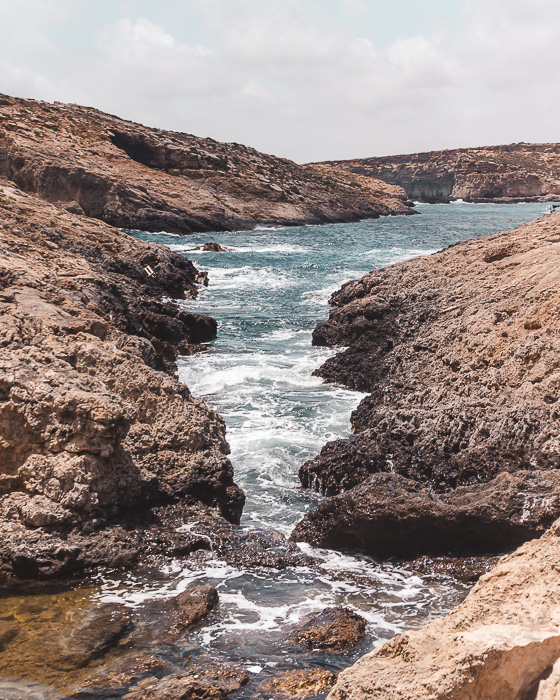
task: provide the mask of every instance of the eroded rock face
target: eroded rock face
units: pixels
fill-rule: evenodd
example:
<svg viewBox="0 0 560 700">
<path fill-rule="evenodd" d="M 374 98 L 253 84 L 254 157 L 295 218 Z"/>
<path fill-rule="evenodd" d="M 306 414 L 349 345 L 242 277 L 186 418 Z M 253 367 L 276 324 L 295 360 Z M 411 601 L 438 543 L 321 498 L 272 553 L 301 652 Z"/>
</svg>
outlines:
<svg viewBox="0 0 560 700">
<path fill-rule="evenodd" d="M 290 161 L 263 154 L 239 144 L 226 144 L 185 134 L 148 128 L 86 107 L 47 103 L 0 96 L 0 176 L 12 180 L 23 190 L 60 205 L 68 211 L 102 220 L 118 227 L 181 233 L 252 228 L 257 224 L 295 224 L 349 221 L 412 211 L 405 203 L 406 196 L 401 188 L 390 188 L 384 183 L 341 173 L 331 175 L 323 170 L 300 166 Z"/>
<path fill-rule="evenodd" d="M 560 540 L 557 525 L 539 539 L 525 544 L 514 553 L 502 559 L 496 568 L 481 578 L 464 602 L 444 618 L 432 622 L 419 631 L 408 632 L 390 641 L 358 661 L 354 666 L 340 674 L 337 684 L 329 696 L 331 700 L 362 700 L 366 697 L 393 700 L 497 700 L 517 700 L 524 698 L 547 700 L 558 697 L 558 667 L 560 655 L 560 579 L 557 570 L 560 553 Z"/>
<path fill-rule="evenodd" d="M 96 565 L 131 565 L 145 551 L 174 553 L 200 547 L 196 538 L 164 526 L 168 509 L 180 504 L 186 519 L 188 507 L 205 516 L 239 520 L 244 497 L 233 481 L 223 420 L 173 377 L 175 355 L 199 350 L 198 343 L 214 338 L 217 323 L 211 318 L 189 313 L 162 298 L 196 293 L 196 269 L 189 261 L 159 246 L 141 242 L 100 222 L 89 221 L 21 192 L 10 183 L 0 183 L 0 439 L 0 518 L 3 536 L 0 545 L 1 572 L 27 577 L 53 576 Z"/>
<path fill-rule="evenodd" d="M 348 548 L 373 552 L 378 556 L 408 558 L 423 554 L 442 555 L 457 552 L 464 554 L 481 554 L 508 551 L 545 530 L 560 512 L 560 472 L 549 471 L 502 473 L 487 483 L 460 487 L 442 494 L 435 494 L 415 481 L 395 474 L 377 474 L 343 494 L 324 501 L 297 526 L 292 537 L 296 540 L 309 542 L 315 546 L 342 549 Z"/>
<path fill-rule="evenodd" d="M 560 144 L 537 144 L 519 143 L 501 146 L 428 152 L 415 154 L 359 159 L 344 161 L 329 161 L 326 165 L 349 172 L 380 179 L 403 188 L 411 199 L 427 202 L 449 202 L 452 198 L 475 202 L 494 201 L 501 202 L 554 200 L 560 198 Z"/>
<path fill-rule="evenodd" d="M 319 456 L 301 467 L 301 482 L 329 497 L 297 527 L 294 538 L 341 548 L 364 547 L 374 555 L 414 556 L 430 553 L 462 555 L 503 551 L 541 533 L 560 513 L 556 483 L 560 453 L 559 374 L 560 340 L 560 215 L 554 214 L 514 230 L 462 243 L 439 253 L 372 272 L 335 293 L 329 320 L 319 325 L 313 335 L 314 344 L 349 347 L 325 363 L 318 372 L 323 378 L 371 393 L 352 415 L 353 437 L 327 444 Z"/>
</svg>

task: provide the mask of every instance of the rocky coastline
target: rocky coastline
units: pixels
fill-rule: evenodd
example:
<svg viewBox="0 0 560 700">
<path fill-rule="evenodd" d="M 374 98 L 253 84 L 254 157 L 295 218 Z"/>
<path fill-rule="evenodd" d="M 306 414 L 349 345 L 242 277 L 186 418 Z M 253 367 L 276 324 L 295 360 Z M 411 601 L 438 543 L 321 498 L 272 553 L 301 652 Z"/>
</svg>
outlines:
<svg viewBox="0 0 560 700">
<path fill-rule="evenodd" d="M 325 499 L 298 524 L 291 539 L 344 551 L 359 550 L 380 558 L 391 557 L 417 564 L 417 556 L 453 557 L 517 551 L 501 559 L 454 611 L 418 631 L 408 632 L 382 645 L 341 674 L 329 697 L 334 700 L 370 698 L 483 699 L 558 698 L 558 662 L 560 655 L 556 604 L 559 500 L 557 423 L 560 284 L 560 215 L 553 214 L 512 230 L 460 243 L 435 254 L 374 271 L 346 285 L 331 297 L 335 308 L 314 333 L 314 344 L 346 348 L 319 368 L 322 378 L 370 393 L 352 415 L 353 437 L 327 444 L 319 456 L 301 467 L 302 485 L 320 491 Z"/>
<path fill-rule="evenodd" d="M 554 201 L 560 199 L 560 144 L 540 144 L 520 143 L 501 146 L 458 149 L 382 157 L 376 157 L 343 161 L 328 161 L 323 165 L 364 176 L 380 179 L 403 188 L 409 198 L 424 202 L 444 203 L 456 199 L 472 202 Z"/>
<path fill-rule="evenodd" d="M 356 221 L 385 215 L 414 213 L 402 188 L 348 173 L 298 165 L 291 161 L 264 154 L 243 145 L 219 143 L 212 139 L 145 127 L 93 109 L 72 104 L 48 103 L 0 95 L 0 176 L 12 181 L 21 189 L 75 213 L 83 214 L 122 228 L 179 233 L 251 229 L 259 225 L 293 225 Z"/>
<path fill-rule="evenodd" d="M 233 481 L 223 421 L 214 411 L 193 396 L 174 376 L 176 355 L 196 352 L 217 333 L 214 319 L 185 312 L 175 303 L 163 299 L 197 295 L 198 270 L 186 259 L 156 245 L 143 243 L 105 224 L 62 210 L 23 192 L 5 180 L 0 185 L 2 372 L 0 511 L 3 537 L 0 546 L 0 571 L 3 577 L 44 578 L 66 575 L 101 566 L 130 565 L 148 554 L 187 552 L 204 545 L 195 536 L 175 533 L 177 521 L 195 514 L 226 522 L 238 522 L 245 497 Z"/>
<path fill-rule="evenodd" d="M 554 214 L 507 232 L 460 243 L 439 253 L 376 270 L 357 281 L 350 282 L 332 296 L 333 312 L 313 333 L 314 344 L 348 348 L 326 362 L 317 373 L 325 379 L 370 393 L 352 415 L 353 437 L 327 444 L 318 456 L 300 468 L 302 484 L 328 497 L 297 526 L 292 539 L 340 549 L 362 549 L 375 556 L 470 555 L 505 552 L 545 531 L 560 514 L 557 467 L 559 459 L 557 398 L 559 342 L 560 216 Z"/>
</svg>

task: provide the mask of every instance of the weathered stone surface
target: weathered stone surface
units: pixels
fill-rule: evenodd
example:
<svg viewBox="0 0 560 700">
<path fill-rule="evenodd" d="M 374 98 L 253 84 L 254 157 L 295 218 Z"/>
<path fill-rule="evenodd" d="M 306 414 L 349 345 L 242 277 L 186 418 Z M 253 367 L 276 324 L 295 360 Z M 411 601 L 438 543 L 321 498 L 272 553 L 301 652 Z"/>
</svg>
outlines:
<svg viewBox="0 0 560 700">
<path fill-rule="evenodd" d="M 210 662 L 199 665 L 193 665 L 187 673 L 180 673 L 169 676 L 159 681 L 147 680 L 139 684 L 139 687 L 123 697 L 127 700 L 223 700 L 228 694 L 240 689 L 248 682 L 249 678 L 247 674 L 235 668 Z"/>
<path fill-rule="evenodd" d="M 107 225 L 79 217 L 22 192 L 9 183 L 0 183 L 0 518 L 3 536 L 0 545 L 0 574 L 37 578 L 66 574 L 89 567 L 133 565 L 144 553 L 175 555 L 208 546 L 201 539 L 165 526 L 180 507 L 184 524 L 190 509 L 198 518 L 239 520 L 244 496 L 234 483 L 223 420 L 173 377 L 176 354 L 195 351 L 200 341 L 212 339 L 216 331 L 215 320 L 186 312 L 174 303 L 160 301 L 164 297 L 182 297 L 185 290 L 195 290 L 196 269 L 189 261 L 160 246 L 141 242 Z"/>
<path fill-rule="evenodd" d="M 408 558 L 423 554 L 438 555 L 451 553 L 474 554 L 497 553 L 513 549 L 523 542 L 545 531 L 560 514 L 560 471 L 502 473 L 487 483 L 460 487 L 442 494 L 435 494 L 417 482 L 395 474 L 376 474 L 344 494 L 325 500 L 297 526 L 292 536 L 295 541 L 305 541 L 315 546 L 339 549 L 359 549 L 381 557 L 393 556 Z"/>
<path fill-rule="evenodd" d="M 123 696 L 123 700 L 225 700 L 227 693 L 223 688 L 208 681 L 204 680 L 195 680 L 190 676 L 185 677 L 169 677 L 155 683 L 153 683 L 142 689 L 136 690 Z"/>
<path fill-rule="evenodd" d="M 525 698 L 548 700 L 558 697 L 558 660 L 560 656 L 560 578 L 557 571 L 560 558 L 560 539 L 557 524 L 540 538 L 526 543 L 514 553 L 503 558 L 495 569 L 481 578 L 464 602 L 444 618 L 432 622 L 419 631 L 407 632 L 360 659 L 354 666 L 340 674 L 337 684 L 329 696 L 330 700 L 362 700 L 366 698 L 390 700 L 518 700 Z"/>
<path fill-rule="evenodd" d="M 290 640 L 295 643 L 317 651 L 325 651 L 331 653 L 338 653 L 358 644 L 364 637 L 366 626 L 366 622 L 361 616 L 349 609 L 336 607 L 332 607 L 302 619 Z"/>
<path fill-rule="evenodd" d="M 308 669 L 289 671 L 275 676 L 266 682 L 260 685 L 259 689 L 263 696 L 269 698 L 286 698 L 290 700 L 297 700 L 319 696 L 328 691 L 336 683 L 336 675 L 329 671 L 322 669 Z"/>
<path fill-rule="evenodd" d="M 218 603 L 218 592 L 214 587 L 208 584 L 195 584 L 190 586 L 184 591 L 174 598 L 174 603 L 179 613 L 181 624 L 185 626 L 192 626 L 208 615 Z"/>
<path fill-rule="evenodd" d="M 349 283 L 331 297 L 336 308 L 314 333 L 314 344 L 349 347 L 326 362 L 318 372 L 323 378 L 371 393 L 352 415 L 353 437 L 327 444 L 318 457 L 303 465 L 299 473 L 303 484 L 332 497 L 306 516 L 294 536 L 343 548 L 367 545 L 373 554 L 416 556 L 428 552 L 460 554 L 502 551 L 542 532 L 559 513 L 555 482 L 560 456 L 558 400 L 560 396 L 560 214 L 553 214 L 513 230 L 461 243 L 439 253 L 377 270 Z M 357 533 L 358 521 L 366 530 Z"/>
<path fill-rule="evenodd" d="M 409 197 L 416 200 L 431 202 L 447 202 L 451 199 L 463 199 L 467 201 L 507 201 L 554 200 L 560 198 L 560 144 L 539 144 L 519 143 L 510 145 L 440 151 L 394 156 L 368 158 L 343 161 L 329 161 L 326 165 L 348 172 L 381 179 L 389 183 L 403 187 Z"/>
<path fill-rule="evenodd" d="M 58 204 L 67 211 L 103 220 L 117 227 L 183 233 L 251 228 L 258 224 L 295 224 L 349 221 L 396 213 L 410 213 L 403 190 L 353 175 L 327 173 L 268 155 L 238 144 L 226 144 L 185 134 L 148 128 L 86 107 L 41 102 L 0 96 L 0 176 L 14 181 L 21 189 Z"/>
</svg>

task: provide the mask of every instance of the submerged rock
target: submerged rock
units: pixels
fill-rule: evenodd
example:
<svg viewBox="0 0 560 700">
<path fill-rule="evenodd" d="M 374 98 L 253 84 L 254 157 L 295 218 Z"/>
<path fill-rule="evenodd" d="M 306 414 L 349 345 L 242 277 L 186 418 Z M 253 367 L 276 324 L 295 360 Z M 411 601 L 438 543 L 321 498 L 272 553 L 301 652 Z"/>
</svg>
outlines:
<svg viewBox="0 0 560 700">
<path fill-rule="evenodd" d="M 304 618 L 291 638 L 292 642 L 306 647 L 312 650 L 333 653 L 339 653 L 361 642 L 365 634 L 366 622 L 360 615 L 346 608 L 332 607 L 324 610 L 318 614 L 314 614 Z"/>
<path fill-rule="evenodd" d="M 142 686 L 123 696 L 127 700 L 224 700 L 229 693 L 239 690 L 249 681 L 248 674 L 231 667 L 210 662 L 206 664 L 193 666 L 188 673 L 180 673 L 169 676 L 159 681 L 147 680 L 138 685 Z"/>
<path fill-rule="evenodd" d="M 112 646 L 116 645 L 119 640 L 131 627 L 131 619 L 126 609 L 122 606 L 107 605 L 92 611 L 82 623 L 67 636 L 46 644 L 44 662 L 51 667 L 66 671 L 81 668 L 88 665 L 91 661 L 104 655 Z"/>
</svg>

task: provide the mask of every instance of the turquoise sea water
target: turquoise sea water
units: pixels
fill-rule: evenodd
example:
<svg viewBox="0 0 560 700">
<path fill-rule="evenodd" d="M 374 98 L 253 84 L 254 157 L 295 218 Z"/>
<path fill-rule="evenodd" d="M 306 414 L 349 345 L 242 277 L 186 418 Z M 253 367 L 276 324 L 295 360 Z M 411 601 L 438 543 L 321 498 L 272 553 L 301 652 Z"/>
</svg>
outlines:
<svg viewBox="0 0 560 700">
<path fill-rule="evenodd" d="M 134 232 L 140 238 L 161 243 L 192 259 L 199 268 L 209 272 L 210 286 L 202 289 L 197 300 L 180 302 L 186 309 L 215 316 L 219 323 L 218 339 L 209 344 L 209 352 L 178 360 L 179 378 L 217 409 L 226 421 L 236 479 L 248 495 L 242 525 L 247 528 L 274 528 L 288 535 L 302 515 L 316 502 L 317 496 L 300 491 L 297 469 L 329 440 L 349 435 L 349 415 L 363 396 L 340 387 L 325 384 L 311 373 L 334 351 L 311 347 L 311 330 L 328 315 L 328 296 L 344 282 L 375 268 L 420 255 L 429 254 L 458 241 L 512 227 L 541 216 L 547 208 L 544 204 L 467 204 L 458 202 L 447 205 L 418 205 L 419 216 L 385 218 L 357 223 L 180 236 Z M 202 650 L 215 658 L 240 663 L 257 676 L 308 663 L 310 659 L 291 659 L 281 653 L 282 630 L 306 614 L 333 604 L 350 605 L 368 619 L 368 637 L 362 646 L 349 655 L 313 657 L 314 664 L 337 669 L 406 626 L 417 626 L 451 608 L 465 595 L 466 587 L 449 580 L 430 580 L 385 563 L 324 550 L 311 552 L 320 564 L 319 570 L 296 569 L 283 572 L 245 573 L 213 560 L 203 572 L 178 562 L 165 583 L 130 580 L 124 589 L 120 583 L 107 581 L 104 598 L 139 605 L 148 598 L 173 595 L 195 579 L 217 584 L 221 599 L 220 620 L 201 631 L 193 642 L 193 654 Z M 229 253 L 205 253 L 191 249 L 210 240 L 232 249 Z"/>
</svg>

